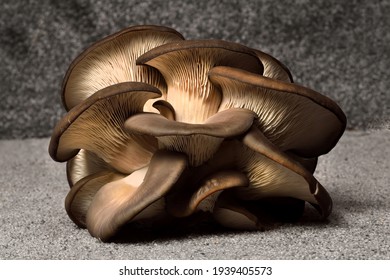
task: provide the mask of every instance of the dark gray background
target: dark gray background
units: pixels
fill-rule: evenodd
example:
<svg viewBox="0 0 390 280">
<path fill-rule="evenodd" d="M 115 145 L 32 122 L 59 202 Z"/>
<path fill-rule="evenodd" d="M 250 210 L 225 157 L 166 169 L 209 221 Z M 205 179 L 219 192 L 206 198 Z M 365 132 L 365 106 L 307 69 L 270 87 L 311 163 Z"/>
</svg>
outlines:
<svg viewBox="0 0 390 280">
<path fill-rule="evenodd" d="M 238 42 L 267 52 L 279 59 L 289 67 L 296 82 L 312 88 L 334 99 L 344 110 L 349 120 L 348 129 L 360 129 L 389 127 L 390 49 L 390 1 L 335 1 L 276 1 L 272 0 L 252 1 L 215 0 L 199 1 L 82 1 L 78 0 L 64 1 L 28 1 L 2 0 L 1 4 L 0 33 L 0 139 L 47 137 L 58 120 L 64 113 L 60 103 L 59 92 L 63 76 L 68 66 L 75 56 L 94 41 L 130 25 L 147 24 L 165 25 L 176 29 L 189 39 L 204 38 L 215 38 Z"/>
</svg>

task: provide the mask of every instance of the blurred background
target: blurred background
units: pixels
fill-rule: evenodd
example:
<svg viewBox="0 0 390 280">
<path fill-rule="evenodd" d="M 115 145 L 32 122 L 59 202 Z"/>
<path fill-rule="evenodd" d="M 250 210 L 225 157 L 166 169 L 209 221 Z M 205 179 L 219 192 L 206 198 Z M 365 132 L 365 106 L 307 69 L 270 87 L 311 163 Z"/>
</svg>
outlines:
<svg viewBox="0 0 390 280">
<path fill-rule="evenodd" d="M 148 24 L 163 25 L 176 29 L 187 39 L 220 39 L 237 42 L 269 53 L 284 63 L 292 72 L 295 82 L 311 88 L 335 100 L 347 115 L 349 130 L 390 129 L 390 0 L 316 1 L 303 0 L 291 1 L 257 0 L 243 1 L 221 0 L 173 1 L 131 0 L 91 1 L 81 0 L 59 1 L 26 1 L 2 0 L 0 18 L 0 139 L 32 138 L 49 137 L 56 123 L 64 113 L 60 99 L 60 90 L 63 77 L 71 61 L 84 49 L 97 40 L 130 25 Z"/>
</svg>

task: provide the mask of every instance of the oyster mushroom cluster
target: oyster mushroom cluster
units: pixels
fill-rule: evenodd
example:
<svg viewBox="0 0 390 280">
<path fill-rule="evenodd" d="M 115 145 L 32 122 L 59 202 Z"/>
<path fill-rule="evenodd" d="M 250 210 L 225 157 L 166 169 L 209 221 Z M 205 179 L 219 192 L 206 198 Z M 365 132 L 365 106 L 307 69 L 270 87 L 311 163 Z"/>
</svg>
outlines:
<svg viewBox="0 0 390 280">
<path fill-rule="evenodd" d="M 107 242 L 128 223 L 160 223 L 190 217 L 200 211 L 207 212 L 218 224 L 235 229 L 263 229 L 281 222 L 291 222 L 300 218 L 307 202 L 317 209 L 320 217 L 325 218 L 331 213 L 332 201 L 326 190 L 313 176 L 318 157 L 328 152 L 335 146 L 345 129 L 347 118 L 335 102 L 315 91 L 293 83 L 291 74 L 286 67 L 270 55 L 239 44 L 220 40 L 185 40 L 181 34 L 171 28 L 156 26 L 133 26 L 103 39 L 82 52 L 69 67 L 63 83 L 62 100 L 67 112 L 54 129 L 48 152 L 54 160 L 67 163 L 67 174 L 70 190 L 65 201 L 66 211 L 73 222 L 89 231 L 91 235 Z"/>
</svg>

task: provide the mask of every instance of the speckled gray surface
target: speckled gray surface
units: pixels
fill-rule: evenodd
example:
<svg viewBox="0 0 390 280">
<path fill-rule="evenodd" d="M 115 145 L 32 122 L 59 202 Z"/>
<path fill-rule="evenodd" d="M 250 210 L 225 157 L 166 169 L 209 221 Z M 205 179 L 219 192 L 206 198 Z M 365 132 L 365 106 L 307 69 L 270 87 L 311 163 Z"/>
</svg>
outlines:
<svg viewBox="0 0 390 280">
<path fill-rule="evenodd" d="M 78 229 L 67 216 L 64 207 L 64 199 L 69 188 L 66 181 L 65 165 L 53 162 L 46 151 L 49 139 L 7 140 L 0 140 L 0 226 L 0 259 L 390 259 L 390 173 L 390 130 L 371 130 L 366 132 L 346 132 L 335 149 L 320 159 L 316 173 L 316 177 L 329 191 L 334 201 L 334 210 L 327 222 L 318 222 L 314 211 L 308 208 L 301 222 L 293 225 L 288 224 L 267 232 L 231 232 L 207 225 L 199 228 L 193 227 L 178 233 L 169 233 L 168 229 L 157 232 L 134 231 L 132 238 L 115 243 L 102 243 L 91 237 L 86 230 Z M 140 233 L 143 237 L 136 236 Z"/>
<path fill-rule="evenodd" d="M 176 29 L 189 39 L 204 38 L 215 38 L 238 42 L 270 53 L 286 64 L 291 70 L 296 82 L 312 88 L 334 99 L 345 111 L 349 120 L 348 128 L 378 128 L 389 127 L 390 99 L 389 95 L 390 81 L 390 31 L 390 2 L 386 0 L 366 1 L 362 0 L 296 1 L 251 0 L 247 1 L 220 0 L 176 1 L 133 0 L 129 1 L 87 1 L 81 0 L 59 1 L 25 1 L 1 0 L 0 35 L 0 138 L 5 139 L 49 136 L 53 127 L 64 112 L 60 104 L 59 91 L 63 76 L 72 59 L 86 47 L 96 40 L 130 25 L 147 24 L 167 25 Z"/>
</svg>

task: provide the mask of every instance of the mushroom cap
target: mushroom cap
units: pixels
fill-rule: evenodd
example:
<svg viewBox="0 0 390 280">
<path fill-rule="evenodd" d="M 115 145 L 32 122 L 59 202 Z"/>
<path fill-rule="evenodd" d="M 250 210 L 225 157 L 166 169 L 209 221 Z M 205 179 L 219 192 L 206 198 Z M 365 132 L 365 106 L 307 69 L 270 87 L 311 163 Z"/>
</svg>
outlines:
<svg viewBox="0 0 390 280">
<path fill-rule="evenodd" d="M 257 114 L 247 109 L 233 108 L 219 112 L 207 119 L 204 123 L 200 124 L 186 123 L 167 119 L 162 115 L 150 113 L 143 113 L 135 115 L 126 120 L 125 125 L 126 130 L 131 133 L 137 133 L 155 136 L 190 135 L 199 134 L 224 138 L 228 138 L 240 135 L 247 131 L 251 126 Z"/>
<path fill-rule="evenodd" d="M 246 108 L 255 112 L 258 116 L 256 124 L 270 140 L 283 150 L 293 152 L 300 156 L 311 158 L 329 152 L 335 145 L 345 130 L 346 124 L 346 117 L 338 105 L 330 99 L 313 90 L 294 84 L 272 79 L 230 67 L 215 67 L 209 71 L 209 80 L 221 88 L 223 98 L 219 110 L 223 111 L 229 108 Z"/>
<path fill-rule="evenodd" d="M 167 84 L 168 90 L 166 100 L 175 108 L 177 121 L 192 123 L 202 123 L 208 118 L 217 112 L 221 100 L 221 96 L 219 90 L 214 85 L 209 82 L 207 75 L 209 70 L 215 66 L 222 65 L 244 69 L 259 74 L 263 74 L 263 65 L 251 49 L 239 44 L 220 40 L 189 40 L 178 43 L 169 43 L 155 48 L 140 56 L 137 60 L 137 65 L 149 65 L 159 70 L 163 76 Z"/>
<path fill-rule="evenodd" d="M 158 138 L 159 148 L 182 152 L 188 155 L 191 166 L 198 166 L 210 159 L 218 149 L 224 139 L 234 137 L 245 133 L 252 125 L 255 115 L 251 110 L 235 108 L 220 112 L 207 119 L 203 124 L 196 124 L 180 122 L 168 119 L 161 115 L 149 113 L 139 114 L 133 116 L 128 119 L 125 124 L 126 131 L 133 134 L 148 135 Z"/>
<path fill-rule="evenodd" d="M 150 25 L 142 25 L 127 28 L 109 36 L 95 43 L 82 52 L 70 65 L 63 80 L 62 93 L 62 102 L 67 111 L 97 91 L 103 88 L 117 83 L 134 81 L 139 82 L 145 82 L 157 87 L 165 94 L 166 86 L 161 74 L 153 68 L 146 66 L 138 66 L 134 63 L 138 57 L 149 50 L 157 46 L 170 42 L 184 40 L 183 36 L 173 29 L 166 27 Z"/>
<path fill-rule="evenodd" d="M 70 190 L 65 200 L 65 208 L 68 214 L 72 221 L 80 227 L 86 228 L 86 217 L 88 209 L 94 197 L 101 187 L 113 181 L 119 180 L 125 177 L 125 175 L 113 172 L 107 171 L 102 171 L 90 175 L 83 178 L 76 183 Z"/>
<path fill-rule="evenodd" d="M 274 144 L 268 140 L 262 132 L 255 127 L 253 127 L 243 138 L 242 142 L 246 146 L 238 152 L 239 169 L 247 174 L 251 185 L 247 188 L 243 188 L 237 191 L 237 197 L 246 200 L 254 200 L 269 197 L 290 197 L 306 201 L 310 203 L 316 208 L 324 219 L 331 213 L 332 207 L 332 201 L 328 193 L 309 171 Z"/>
<path fill-rule="evenodd" d="M 126 119 L 135 113 L 141 112 L 145 102 L 149 99 L 161 96 L 160 92 L 157 88 L 143 83 L 130 82 L 113 85 L 100 90 L 72 109 L 59 121 L 53 132 L 49 147 L 49 152 L 52 158 L 57 161 L 67 161 L 76 155 L 80 149 L 84 149 L 89 150 L 108 163 L 117 170 L 121 172 L 128 173 L 145 166 L 149 161 L 157 145 L 156 140 L 152 137 L 136 135 L 131 135 L 123 130 L 123 125 Z"/>
<path fill-rule="evenodd" d="M 134 180 L 127 177 L 120 181 L 114 182 L 114 184 L 107 184 L 100 189 L 94 197 L 88 209 L 86 220 L 87 227 L 91 235 L 96 237 L 104 241 L 112 237 L 121 227 L 130 222 L 138 215 L 149 206 L 161 199 L 173 186 L 179 179 L 181 175 L 187 166 L 187 157 L 183 154 L 167 151 L 159 150 L 153 156 L 148 167 L 145 175 Z"/>
</svg>

